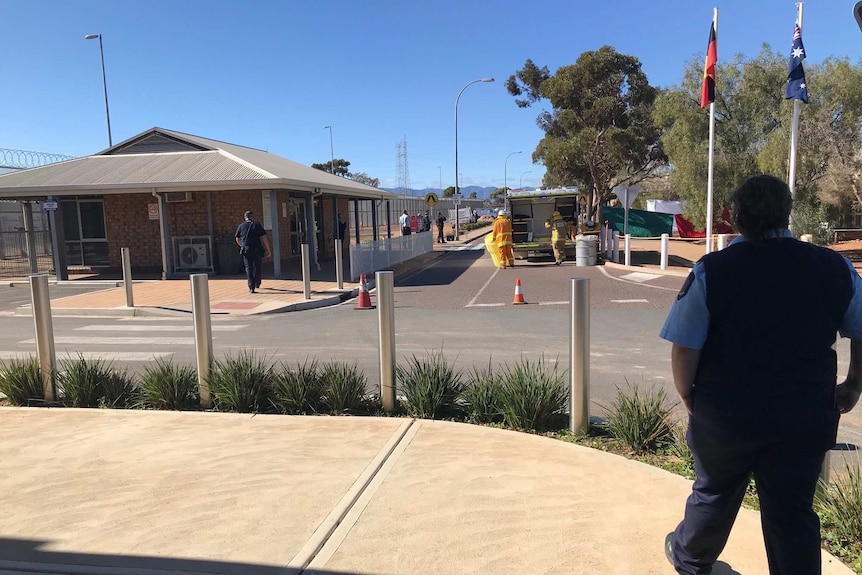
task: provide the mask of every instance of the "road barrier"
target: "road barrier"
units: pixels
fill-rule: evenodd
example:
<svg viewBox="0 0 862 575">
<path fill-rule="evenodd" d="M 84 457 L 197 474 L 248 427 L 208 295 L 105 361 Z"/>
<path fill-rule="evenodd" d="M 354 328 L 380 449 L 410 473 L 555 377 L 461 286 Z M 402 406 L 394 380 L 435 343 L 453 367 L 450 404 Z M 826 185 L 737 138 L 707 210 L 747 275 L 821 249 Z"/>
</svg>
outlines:
<svg viewBox="0 0 862 575">
<path fill-rule="evenodd" d="M 390 268 L 397 264 L 433 251 L 433 239 L 431 231 L 404 236 L 389 238 L 358 244 L 350 244 L 350 266 L 351 280 L 355 282 L 362 273 L 373 273 L 381 269 Z"/>
</svg>

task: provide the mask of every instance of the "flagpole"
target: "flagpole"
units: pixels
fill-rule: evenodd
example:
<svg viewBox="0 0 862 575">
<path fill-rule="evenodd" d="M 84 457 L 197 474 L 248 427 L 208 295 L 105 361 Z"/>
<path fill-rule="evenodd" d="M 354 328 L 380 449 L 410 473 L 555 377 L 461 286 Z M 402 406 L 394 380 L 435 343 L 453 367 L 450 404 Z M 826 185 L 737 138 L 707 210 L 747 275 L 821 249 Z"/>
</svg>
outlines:
<svg viewBox="0 0 862 575">
<path fill-rule="evenodd" d="M 708 254 L 712 251 L 713 211 L 713 195 L 714 189 L 713 185 L 714 167 L 714 147 L 715 125 L 715 103 L 713 100 L 709 107 L 709 135 L 708 168 L 707 197 L 706 230 L 706 244 L 705 253 Z M 713 26 L 717 36 L 717 30 L 718 8 L 714 7 Z"/>
<path fill-rule="evenodd" d="M 789 171 L 788 182 L 792 200 L 789 227 L 792 233 L 794 226 L 795 198 L 796 159 L 798 143 L 799 129 L 798 129 L 801 107 L 801 100 L 794 98 L 793 105 L 789 166 Z M 798 11 L 796 24 L 802 29 L 802 18 L 803 2 L 797 2 L 796 5 Z"/>
</svg>

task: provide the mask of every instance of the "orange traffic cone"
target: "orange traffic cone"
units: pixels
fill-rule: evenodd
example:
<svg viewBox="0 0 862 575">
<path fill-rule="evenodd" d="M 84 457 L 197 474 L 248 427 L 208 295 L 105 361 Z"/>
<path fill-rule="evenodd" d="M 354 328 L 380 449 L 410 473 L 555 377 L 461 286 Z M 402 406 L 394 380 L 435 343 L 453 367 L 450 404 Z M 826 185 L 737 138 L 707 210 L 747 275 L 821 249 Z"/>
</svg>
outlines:
<svg viewBox="0 0 862 575">
<path fill-rule="evenodd" d="M 513 304 L 525 304 L 526 302 L 523 293 L 521 283 L 521 281 L 518 277 L 516 280 L 514 296 Z"/>
<path fill-rule="evenodd" d="M 354 309 L 373 309 L 370 298 L 367 286 L 366 274 L 361 274 L 359 291 L 357 301 L 357 307 Z"/>
</svg>

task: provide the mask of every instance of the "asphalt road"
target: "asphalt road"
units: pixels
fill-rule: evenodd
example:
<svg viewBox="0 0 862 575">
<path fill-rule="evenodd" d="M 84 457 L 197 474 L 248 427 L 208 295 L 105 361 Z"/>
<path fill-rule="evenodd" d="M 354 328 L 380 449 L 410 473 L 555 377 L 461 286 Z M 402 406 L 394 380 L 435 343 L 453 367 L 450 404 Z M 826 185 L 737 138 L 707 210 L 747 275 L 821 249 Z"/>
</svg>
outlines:
<svg viewBox="0 0 862 575">
<path fill-rule="evenodd" d="M 520 263 L 513 269 L 499 270 L 479 248 L 448 252 L 426 266 L 396 277 L 395 301 L 396 355 L 399 361 L 439 350 L 467 375 L 477 368 L 510 364 L 522 358 L 533 360 L 542 358 L 564 370 L 568 368 L 571 278 L 589 278 L 590 296 L 591 414 L 602 415 L 602 408 L 626 383 L 662 386 L 674 398 L 670 364 L 670 345 L 657 335 L 684 278 L 600 267 L 556 266 L 547 262 Z M 379 385 L 378 342 L 378 311 L 357 309 L 351 300 L 338 306 L 300 312 L 213 320 L 214 356 L 219 358 L 248 347 L 276 362 L 300 362 L 310 358 L 356 362 L 366 375 L 372 390 Z M 53 323 L 58 360 L 81 354 L 103 357 L 139 373 L 156 357 L 193 365 L 195 360 L 192 318 L 178 318 L 138 318 L 54 317 Z M 9 314 L 18 305 L 29 302 L 28 287 L 0 287 L 0 359 L 30 354 L 35 352 L 33 319 Z M 862 409 L 843 418 L 841 442 L 862 443 Z M 93 290 L 101 287 L 50 286 L 51 298 Z M 838 342 L 839 373 L 847 373 L 848 342 Z M 520 279 L 526 305 L 513 305 L 515 279 Z"/>
</svg>

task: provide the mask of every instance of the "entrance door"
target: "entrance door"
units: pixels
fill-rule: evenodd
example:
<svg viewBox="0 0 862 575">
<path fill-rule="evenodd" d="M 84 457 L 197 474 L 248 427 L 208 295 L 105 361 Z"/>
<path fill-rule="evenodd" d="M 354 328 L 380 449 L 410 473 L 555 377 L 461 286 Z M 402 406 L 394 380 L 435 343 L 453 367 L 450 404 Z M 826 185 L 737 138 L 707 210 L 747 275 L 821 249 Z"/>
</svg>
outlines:
<svg viewBox="0 0 862 575">
<path fill-rule="evenodd" d="M 290 252 L 292 256 L 301 256 L 301 245 L 304 239 L 304 231 L 306 226 L 305 207 L 305 201 L 301 199 L 290 198 L 288 201 L 290 240 Z"/>
</svg>

